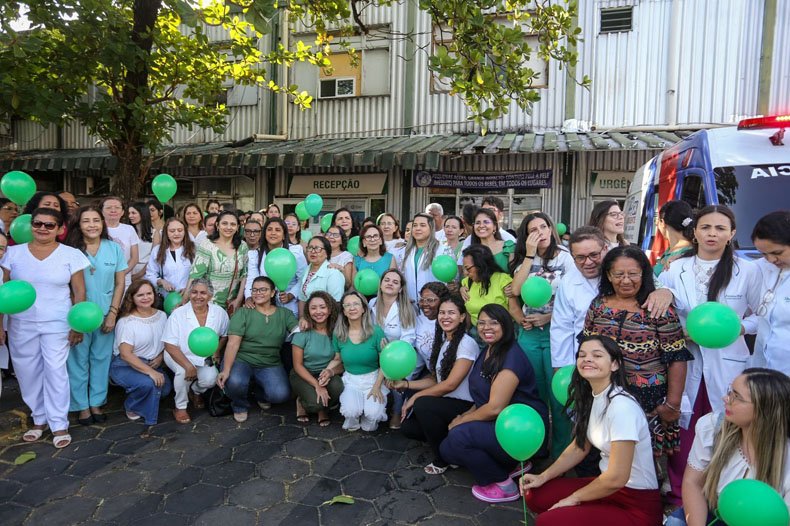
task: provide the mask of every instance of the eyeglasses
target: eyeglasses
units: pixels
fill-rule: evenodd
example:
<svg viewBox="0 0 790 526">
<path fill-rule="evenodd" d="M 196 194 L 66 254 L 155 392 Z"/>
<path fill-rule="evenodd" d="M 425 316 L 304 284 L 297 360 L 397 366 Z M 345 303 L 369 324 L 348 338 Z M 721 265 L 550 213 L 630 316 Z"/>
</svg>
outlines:
<svg viewBox="0 0 790 526">
<path fill-rule="evenodd" d="M 251 291 L 253 294 L 270 292 L 272 289 L 268 287 L 260 287 L 258 288 L 252 288 Z"/>
<path fill-rule="evenodd" d="M 611 218 L 615 219 L 624 216 L 624 212 L 620 211 L 616 212 L 609 212 L 607 215 Z"/>
<path fill-rule="evenodd" d="M 475 221 L 474 225 L 477 226 L 489 226 L 493 224 L 494 223 L 490 220 L 487 219 L 483 220 Z"/>
<path fill-rule="evenodd" d="M 634 282 L 642 280 L 642 273 L 631 273 L 623 274 L 617 273 L 619 274 L 610 274 L 610 278 L 612 281 L 619 282 L 623 281 L 627 277 L 630 281 Z"/>
<path fill-rule="evenodd" d="M 475 265 L 471 265 L 469 266 L 465 266 L 463 267 L 466 272 L 469 273 L 470 270 L 476 267 Z"/>
<path fill-rule="evenodd" d="M 246 230 L 245 228 L 245 233 L 255 236 L 260 235 L 262 232 L 262 230 L 251 230 L 247 228 Z"/>
<path fill-rule="evenodd" d="M 416 301 L 421 304 L 434 304 L 438 302 L 440 298 L 420 298 Z"/>
<path fill-rule="evenodd" d="M 10 206 L 6 205 L 8 206 L 3 206 L 0 210 L 11 210 L 18 211 L 18 208 L 15 206 Z"/>
<path fill-rule="evenodd" d="M 341 234 L 336 232 L 327 232 L 323 235 L 328 238 L 340 238 L 341 236 Z"/>
<path fill-rule="evenodd" d="M 371 234 L 373 235 L 368 235 L 364 236 L 364 239 L 368 241 L 374 241 L 380 239 L 380 236 L 377 234 Z"/>
<path fill-rule="evenodd" d="M 757 316 L 764 316 L 767 314 L 769 306 L 774 302 L 775 298 L 775 290 L 785 274 L 787 270 L 782 270 L 777 277 L 777 279 L 772 288 L 766 292 L 756 312 Z"/>
<path fill-rule="evenodd" d="M 35 220 L 31 222 L 32 228 L 37 229 L 44 228 L 49 231 L 52 231 L 56 229 L 58 225 L 54 222 L 44 222 L 39 220 Z"/>
<path fill-rule="evenodd" d="M 494 328 L 501 326 L 499 322 L 495 320 L 484 321 L 478 319 L 478 325 L 477 323 L 478 328 L 485 328 L 489 327 Z"/>
<path fill-rule="evenodd" d="M 724 398 L 725 398 L 726 402 L 730 404 L 734 404 L 735 402 L 752 403 L 750 400 L 746 400 L 732 389 L 732 383 L 728 387 L 727 392 Z"/>
<path fill-rule="evenodd" d="M 588 258 L 594 262 L 598 261 L 601 257 L 603 250 L 598 252 L 594 252 L 586 255 L 577 255 L 573 256 L 575 261 L 580 264 L 584 263 Z"/>
<path fill-rule="evenodd" d="M 309 252 L 320 252 L 325 250 L 324 247 L 316 246 L 308 246 L 306 250 Z"/>
<path fill-rule="evenodd" d="M 359 302 L 356 302 L 352 303 L 343 303 L 342 306 L 344 309 L 357 308 L 361 307 L 363 305 Z"/>
</svg>

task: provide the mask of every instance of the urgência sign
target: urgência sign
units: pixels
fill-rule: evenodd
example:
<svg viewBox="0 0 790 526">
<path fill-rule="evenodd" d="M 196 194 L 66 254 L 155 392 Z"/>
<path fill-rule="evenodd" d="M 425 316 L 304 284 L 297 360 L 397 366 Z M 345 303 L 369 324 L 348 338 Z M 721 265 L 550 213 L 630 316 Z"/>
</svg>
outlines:
<svg viewBox="0 0 790 526">
<path fill-rule="evenodd" d="M 296 175 L 292 177 L 288 193 L 292 195 L 306 195 L 312 193 L 316 193 L 320 195 L 350 195 L 382 194 L 387 176 L 386 174 L 327 174 L 325 175 Z"/>
<path fill-rule="evenodd" d="M 591 190 L 590 195 L 595 196 L 618 197 L 623 197 L 627 196 L 628 190 L 634 176 L 633 172 L 607 171 L 591 172 Z"/>
</svg>

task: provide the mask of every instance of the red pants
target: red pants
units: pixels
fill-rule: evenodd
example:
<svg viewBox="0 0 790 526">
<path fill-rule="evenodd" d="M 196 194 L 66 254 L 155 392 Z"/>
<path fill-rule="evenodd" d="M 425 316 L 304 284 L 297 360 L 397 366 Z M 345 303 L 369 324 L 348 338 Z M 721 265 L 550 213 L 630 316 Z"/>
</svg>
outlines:
<svg viewBox="0 0 790 526">
<path fill-rule="evenodd" d="M 557 478 L 539 488 L 528 491 L 525 497 L 527 506 L 538 515 L 534 526 L 659 526 L 662 522 L 662 505 L 659 490 L 639 490 L 624 488 L 609 496 L 599 500 L 585 502 L 579 506 L 563 507 L 548 511 L 554 504 L 590 483 L 595 478 Z"/>
</svg>

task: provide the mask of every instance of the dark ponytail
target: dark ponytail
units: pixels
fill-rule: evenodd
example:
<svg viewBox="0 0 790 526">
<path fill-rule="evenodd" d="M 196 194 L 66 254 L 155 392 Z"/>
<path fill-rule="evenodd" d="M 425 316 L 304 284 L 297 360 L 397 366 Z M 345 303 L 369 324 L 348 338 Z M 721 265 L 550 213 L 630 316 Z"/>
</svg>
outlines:
<svg viewBox="0 0 790 526">
<path fill-rule="evenodd" d="M 441 376 L 442 380 L 447 379 L 455 363 L 457 354 L 457 350 L 463 337 L 467 334 L 469 318 L 465 305 L 461 298 L 453 295 L 449 295 L 439 299 L 439 309 L 442 304 L 450 302 L 456 307 L 461 315 L 465 316 L 464 321 L 456 328 L 437 372 L 437 364 L 441 349 L 445 341 L 444 336 L 444 332 L 441 327 L 437 317 L 436 326 L 436 330 L 430 360 L 429 367 L 430 371 L 435 372 L 437 377 Z"/>
<path fill-rule="evenodd" d="M 694 236 L 693 226 L 694 222 L 693 219 L 694 215 L 692 207 L 686 202 L 681 200 L 673 200 L 666 203 L 661 207 L 659 215 L 660 219 L 664 221 L 664 223 L 678 232 L 687 240 L 691 242 Z"/>
<path fill-rule="evenodd" d="M 718 295 L 729 283 L 732 277 L 733 267 L 735 263 L 735 257 L 732 243 L 728 243 L 725 247 L 722 255 L 711 278 L 708 288 L 707 301 L 717 301 Z M 696 215 L 693 226 L 695 230 L 700 219 L 705 216 L 714 213 L 719 213 L 728 217 L 731 225 L 731 231 L 736 229 L 736 223 L 735 216 L 729 208 L 723 205 L 712 205 L 702 208 Z M 697 255 L 699 246 L 696 241 L 691 250 L 684 253 L 682 257 L 692 257 Z"/>
</svg>

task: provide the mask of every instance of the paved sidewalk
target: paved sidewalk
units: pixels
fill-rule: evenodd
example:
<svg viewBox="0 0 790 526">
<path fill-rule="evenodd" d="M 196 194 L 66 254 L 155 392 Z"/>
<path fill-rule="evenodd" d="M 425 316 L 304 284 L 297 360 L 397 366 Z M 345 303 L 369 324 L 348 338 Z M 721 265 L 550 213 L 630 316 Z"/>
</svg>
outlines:
<svg viewBox="0 0 790 526">
<path fill-rule="evenodd" d="M 425 475 L 422 468 L 431 458 L 426 447 L 403 437 L 399 431 L 388 431 L 385 422 L 375 434 L 342 431 L 340 417 L 334 413 L 331 427 L 319 428 L 314 417 L 307 426 L 296 422 L 291 403 L 266 411 L 252 410 L 248 421 L 240 425 L 230 417 L 212 418 L 204 411 L 191 411 L 194 423 L 182 426 L 173 421 L 170 408 L 163 407 L 159 425 L 151 427 L 127 421 L 120 408 L 121 391 L 112 387 L 107 422 L 88 427 L 72 424 L 73 444 L 64 450 L 55 450 L 48 432 L 41 443 L 21 443 L 24 413 L 12 380 L 4 384 L 0 422 L 0 525 L 39 525 L 110 524 L 246 526 L 251 525 L 454 525 L 517 525 L 523 523 L 522 501 L 492 506 L 475 500 L 469 492 L 474 479 L 463 469 L 451 470 L 440 476 Z M 20 453 L 35 451 L 37 458 L 18 467 L 12 464 Z M 354 504 L 323 504 L 341 493 L 353 496 Z"/>
</svg>

